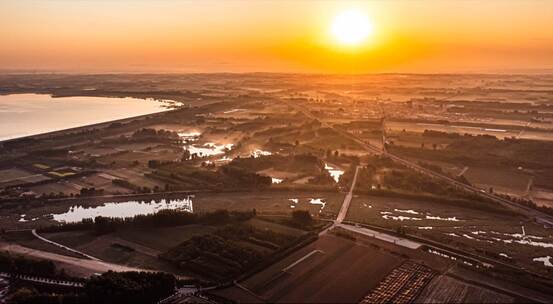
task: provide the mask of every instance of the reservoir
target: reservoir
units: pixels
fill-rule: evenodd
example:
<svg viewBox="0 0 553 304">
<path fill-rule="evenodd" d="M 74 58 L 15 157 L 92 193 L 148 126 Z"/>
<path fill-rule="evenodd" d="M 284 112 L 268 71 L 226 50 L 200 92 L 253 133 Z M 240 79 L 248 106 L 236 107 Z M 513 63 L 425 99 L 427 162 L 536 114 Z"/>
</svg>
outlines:
<svg viewBox="0 0 553 304">
<path fill-rule="evenodd" d="M 160 112 L 169 110 L 167 103 L 150 99 L 98 97 L 65 97 L 55 98 L 45 94 L 13 94 L 9 95 L 0 95 L 0 141 L 77 127 Z"/>
</svg>

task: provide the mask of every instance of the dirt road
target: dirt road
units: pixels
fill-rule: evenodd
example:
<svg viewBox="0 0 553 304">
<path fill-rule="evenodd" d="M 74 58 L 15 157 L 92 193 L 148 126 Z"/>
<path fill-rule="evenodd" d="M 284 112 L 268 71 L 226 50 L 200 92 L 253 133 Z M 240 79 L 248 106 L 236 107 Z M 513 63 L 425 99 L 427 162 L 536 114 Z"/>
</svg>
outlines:
<svg viewBox="0 0 553 304">
<path fill-rule="evenodd" d="M 115 271 L 153 271 L 151 270 L 130 267 L 94 260 L 71 257 L 49 252 L 29 248 L 15 244 L 0 242 L 0 251 L 7 251 L 11 253 L 24 255 L 36 258 L 50 260 L 57 264 L 71 274 L 82 277 L 87 277 L 96 273 L 103 273 L 110 270 Z"/>
</svg>

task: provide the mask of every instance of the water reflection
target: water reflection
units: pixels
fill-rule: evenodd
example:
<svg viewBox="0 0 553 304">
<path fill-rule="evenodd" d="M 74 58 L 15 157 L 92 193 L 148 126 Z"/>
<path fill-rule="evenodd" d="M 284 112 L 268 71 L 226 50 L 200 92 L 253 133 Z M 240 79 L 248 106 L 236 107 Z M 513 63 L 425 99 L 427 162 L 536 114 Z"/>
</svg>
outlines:
<svg viewBox="0 0 553 304">
<path fill-rule="evenodd" d="M 533 258 L 533 261 L 536 262 L 541 262 L 543 263 L 545 267 L 553 267 L 553 263 L 551 261 L 552 257 L 550 256 L 544 256 L 546 257 L 541 257 Z"/>
<path fill-rule="evenodd" d="M 327 171 L 335 181 L 336 183 L 339 182 L 340 177 L 344 174 L 344 170 L 340 170 L 331 166 L 326 163 L 325 164 L 325 170 L 327 170 Z"/>
<path fill-rule="evenodd" d="M 207 157 L 217 155 L 225 154 L 227 150 L 231 150 L 234 144 L 220 144 L 210 143 L 206 143 L 202 145 L 189 145 L 184 148 L 189 151 L 191 155 L 195 154 L 200 157 Z"/>
<path fill-rule="evenodd" d="M 106 203 L 103 205 L 95 207 L 84 207 L 79 205 L 75 205 L 69 208 L 67 212 L 60 214 L 52 214 L 53 219 L 59 222 L 71 223 L 80 221 L 87 218 L 94 218 L 98 216 L 121 218 L 125 218 L 140 215 L 153 214 L 161 210 L 180 210 L 189 212 L 193 212 L 193 204 L 190 196 L 183 199 L 172 199 L 170 200 L 162 199 L 158 201 L 152 200 L 150 202 L 140 201 L 132 201 L 113 203 Z"/>
<path fill-rule="evenodd" d="M 45 94 L 13 94 L 0 96 L 0 140 L 4 140 L 60 130 L 147 114 L 159 112 L 167 110 L 166 103 L 158 101 L 133 98 L 83 97 L 84 96 L 55 98 Z"/>
</svg>

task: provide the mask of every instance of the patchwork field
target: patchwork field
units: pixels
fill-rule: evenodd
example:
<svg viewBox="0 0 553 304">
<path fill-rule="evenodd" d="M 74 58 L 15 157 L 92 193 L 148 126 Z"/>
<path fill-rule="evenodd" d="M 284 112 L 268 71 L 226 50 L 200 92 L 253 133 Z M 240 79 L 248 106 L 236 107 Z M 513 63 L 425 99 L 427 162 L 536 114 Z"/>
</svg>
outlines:
<svg viewBox="0 0 553 304">
<path fill-rule="evenodd" d="M 276 303 L 305 302 L 316 303 L 357 302 L 364 296 L 389 272 L 403 260 L 401 258 L 342 238 L 330 235 L 325 235 L 315 242 L 301 249 L 250 278 L 241 284 L 258 295 L 258 299 L 264 299 L 269 302 Z M 242 291 L 236 287 L 216 292 L 231 299 L 241 298 Z"/>
<path fill-rule="evenodd" d="M 90 231 L 73 231 L 67 232 L 45 233 L 41 235 L 51 240 L 80 251 L 105 261 L 135 267 L 154 269 L 158 269 L 168 271 L 178 271 L 174 267 L 158 259 L 158 255 L 172 247 L 195 236 L 206 234 L 214 230 L 214 227 L 197 225 L 182 226 L 163 228 L 139 229 L 127 229 L 104 235 L 99 236 Z"/>
<path fill-rule="evenodd" d="M 444 275 L 440 275 L 432 280 L 413 303 L 513 303 L 515 299 L 513 297 L 471 284 L 463 282 L 457 279 Z"/>
</svg>

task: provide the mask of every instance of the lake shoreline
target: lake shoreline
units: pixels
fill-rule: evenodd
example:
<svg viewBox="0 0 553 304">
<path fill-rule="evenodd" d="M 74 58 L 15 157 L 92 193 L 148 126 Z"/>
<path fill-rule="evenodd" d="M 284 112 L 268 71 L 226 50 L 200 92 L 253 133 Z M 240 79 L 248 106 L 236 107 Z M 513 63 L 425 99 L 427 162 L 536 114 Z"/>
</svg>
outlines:
<svg viewBox="0 0 553 304">
<path fill-rule="evenodd" d="M 114 123 L 125 123 L 133 120 L 154 117 L 158 115 L 169 113 L 179 109 L 179 107 L 174 108 L 165 107 L 163 110 L 151 113 L 137 115 L 116 119 L 112 119 L 108 118 L 104 121 L 92 123 L 87 123 L 83 125 L 44 132 L 28 135 L 19 136 L 14 138 L 0 139 L 0 145 L 10 142 L 32 139 L 41 139 L 73 132 L 93 128 L 104 128 Z M 23 93 L 24 94 L 48 95 L 52 98 L 57 98 L 51 94 Z M 17 95 L 20 93 L 14 94 L 0 94 L 0 96 Z M 101 97 L 99 96 L 71 96 L 74 97 Z M 113 97 L 108 97 L 104 96 L 101 98 L 115 98 Z M 155 100 L 161 104 L 164 102 Z M 145 102 L 148 99 L 144 98 Z"/>
<path fill-rule="evenodd" d="M 30 135 L 23 136 L 15 138 L 0 140 L 0 146 L 4 143 L 21 140 L 30 139 L 41 139 L 47 137 L 61 135 L 65 133 L 69 133 L 73 132 L 87 129 L 92 128 L 103 128 L 107 127 L 113 123 L 123 123 L 135 120 L 158 116 L 159 115 L 169 113 L 173 111 L 177 111 L 178 109 L 169 110 L 155 113 L 146 114 L 108 121 L 80 126 L 69 128 Z"/>
</svg>

